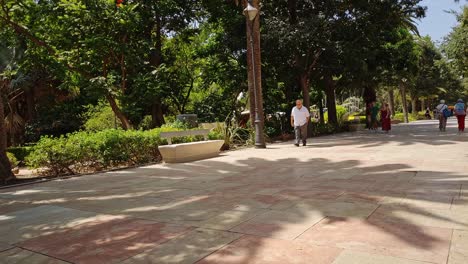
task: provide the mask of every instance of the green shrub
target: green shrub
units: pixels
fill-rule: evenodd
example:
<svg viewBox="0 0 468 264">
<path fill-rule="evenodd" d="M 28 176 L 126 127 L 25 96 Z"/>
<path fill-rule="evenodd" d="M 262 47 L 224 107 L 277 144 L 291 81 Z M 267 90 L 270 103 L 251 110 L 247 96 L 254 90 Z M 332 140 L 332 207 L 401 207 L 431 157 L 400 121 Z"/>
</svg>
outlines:
<svg viewBox="0 0 468 264">
<path fill-rule="evenodd" d="M 114 113 L 111 107 L 108 104 L 102 103 L 100 105 L 94 106 L 89 107 L 88 111 L 85 115 L 86 119 L 84 126 L 85 130 L 94 131 L 103 131 L 101 130 L 120 128 L 122 123 L 118 118 L 116 118 Z"/>
<path fill-rule="evenodd" d="M 17 166 L 19 163 L 17 159 L 13 153 L 8 152 L 6 153 L 9 160 L 12 168 Z"/>
<path fill-rule="evenodd" d="M 211 130 L 208 136 L 209 140 L 224 140 L 224 134 L 214 130 L 215 129 Z"/>
<path fill-rule="evenodd" d="M 395 120 L 399 121 L 404 122 L 404 114 L 402 113 L 397 113 L 391 118 L 394 120 Z M 410 114 L 408 114 L 408 118 L 410 122 L 412 122 L 418 120 L 418 116 L 416 115 L 417 116 Z"/>
<path fill-rule="evenodd" d="M 96 132 L 84 131 L 69 134 L 60 138 L 44 137 L 35 145 L 33 150 L 26 160 L 28 165 L 33 168 L 42 168 L 46 169 L 45 173 L 58 175 L 65 174 L 72 174 L 99 171 L 108 168 L 123 166 L 129 166 L 159 161 L 161 158 L 157 146 L 167 144 L 167 140 L 160 139 L 160 133 L 164 132 L 177 131 L 178 129 L 167 127 L 144 131 L 126 131 L 118 129 L 110 129 Z M 203 140 L 203 137 L 193 137 L 173 138 L 173 144 Z M 214 133 L 209 137 L 219 137 L 219 135 Z"/>
<path fill-rule="evenodd" d="M 223 149 L 227 149 L 238 146 L 253 145 L 254 141 L 255 134 L 253 130 L 249 128 L 243 128 L 236 125 L 227 126 L 225 123 L 218 123 L 216 127 L 212 129 L 209 135 L 209 139 L 216 139 L 225 140 L 224 144 Z"/>
<path fill-rule="evenodd" d="M 312 126 L 312 136 L 328 135 L 331 134 L 338 132 L 336 127 L 332 125 L 328 124 L 313 123 Z"/>
<path fill-rule="evenodd" d="M 338 123 L 341 124 L 347 116 L 347 111 L 345 107 L 340 105 L 337 105 L 336 108 L 336 112 Z M 324 115 L 324 119 L 327 124 L 328 122 L 328 112 L 325 112 Z"/>
<path fill-rule="evenodd" d="M 146 115 L 139 124 L 138 129 L 143 130 L 148 130 L 152 128 L 153 127 L 153 123 L 152 116 L 150 115 Z"/>
<path fill-rule="evenodd" d="M 11 147 L 6 150 L 11 153 L 20 161 L 25 161 L 25 158 L 30 154 L 33 149 L 33 147 L 31 146 L 25 146 L 21 147 Z"/>
<path fill-rule="evenodd" d="M 188 129 L 188 125 L 185 123 L 177 119 L 173 122 L 164 124 L 162 127 L 163 129 L 167 129 L 167 128 L 171 129 L 175 129 L 184 130 Z"/>
</svg>

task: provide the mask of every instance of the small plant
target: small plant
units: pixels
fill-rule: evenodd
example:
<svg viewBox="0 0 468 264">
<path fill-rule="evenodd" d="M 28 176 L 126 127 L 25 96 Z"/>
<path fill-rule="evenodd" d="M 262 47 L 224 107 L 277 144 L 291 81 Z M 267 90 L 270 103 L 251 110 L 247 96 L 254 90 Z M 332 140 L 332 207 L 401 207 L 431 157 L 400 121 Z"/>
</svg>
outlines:
<svg viewBox="0 0 468 264">
<path fill-rule="evenodd" d="M 19 163 L 17 157 L 16 159 L 15 155 L 9 152 L 6 153 L 9 160 L 12 168 L 16 167 L 16 165 L 17 167 Z"/>
<path fill-rule="evenodd" d="M 174 122 L 170 123 L 168 123 L 162 126 L 162 128 L 170 128 L 182 130 L 186 130 L 188 129 L 188 125 L 185 123 L 177 119 Z"/>
</svg>

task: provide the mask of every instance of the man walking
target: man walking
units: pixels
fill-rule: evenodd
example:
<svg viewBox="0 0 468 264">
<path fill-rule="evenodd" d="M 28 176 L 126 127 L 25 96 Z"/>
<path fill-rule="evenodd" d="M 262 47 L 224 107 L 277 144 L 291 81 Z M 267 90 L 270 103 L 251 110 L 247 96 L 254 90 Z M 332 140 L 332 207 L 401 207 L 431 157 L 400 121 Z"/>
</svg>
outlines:
<svg viewBox="0 0 468 264">
<path fill-rule="evenodd" d="M 448 111 L 448 107 L 445 103 L 445 100 L 441 100 L 439 105 L 436 108 L 439 120 L 439 128 L 440 132 L 445 132 L 446 130 L 447 121 L 448 117 L 448 114 L 445 113 Z"/>
<path fill-rule="evenodd" d="M 305 107 L 303 105 L 302 100 L 297 100 L 296 102 L 296 106 L 292 109 L 291 118 L 291 126 L 294 127 L 295 131 L 295 146 L 299 147 L 300 142 L 302 139 L 303 146 L 306 146 L 307 140 L 307 132 L 308 124 L 310 120 L 310 114 L 309 110 Z"/>
</svg>

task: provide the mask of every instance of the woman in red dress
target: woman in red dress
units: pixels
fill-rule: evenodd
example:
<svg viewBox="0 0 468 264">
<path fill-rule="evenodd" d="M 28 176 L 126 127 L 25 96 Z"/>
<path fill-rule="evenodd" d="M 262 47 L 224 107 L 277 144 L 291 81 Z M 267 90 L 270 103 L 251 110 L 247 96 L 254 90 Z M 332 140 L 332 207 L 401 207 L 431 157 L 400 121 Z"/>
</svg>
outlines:
<svg viewBox="0 0 468 264">
<path fill-rule="evenodd" d="M 391 112 L 388 104 L 384 104 L 384 106 L 382 107 L 380 115 L 381 115 L 382 130 L 386 132 L 387 134 L 391 129 Z"/>
</svg>

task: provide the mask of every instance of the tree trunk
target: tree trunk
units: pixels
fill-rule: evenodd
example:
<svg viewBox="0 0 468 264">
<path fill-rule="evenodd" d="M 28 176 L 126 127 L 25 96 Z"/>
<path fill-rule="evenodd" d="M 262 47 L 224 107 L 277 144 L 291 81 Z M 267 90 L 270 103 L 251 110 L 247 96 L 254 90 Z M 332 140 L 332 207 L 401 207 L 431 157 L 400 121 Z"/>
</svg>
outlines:
<svg viewBox="0 0 468 264">
<path fill-rule="evenodd" d="M 162 62 L 162 40 L 163 42 L 162 35 L 162 24 L 161 19 L 159 15 L 156 15 L 156 27 L 155 32 L 156 34 L 155 49 L 151 51 L 150 58 L 150 62 L 152 66 L 154 66 L 158 67 Z M 150 30 L 149 35 L 150 40 L 152 32 Z"/>
<path fill-rule="evenodd" d="M 303 104 L 306 108 L 310 110 L 310 84 L 309 77 L 307 73 L 303 73 L 302 75 L 301 73 L 300 79 L 299 81 L 301 90 L 303 95 Z"/>
<path fill-rule="evenodd" d="M 33 88 L 30 88 L 25 91 L 27 114 L 25 122 L 26 121 L 30 121 L 34 118 L 35 112 L 35 104 L 34 97 L 35 97 Z"/>
<path fill-rule="evenodd" d="M 156 18 L 156 39 L 155 50 L 151 51 L 150 58 L 150 62 L 152 66 L 156 68 L 160 66 L 163 61 L 162 58 L 162 40 L 163 42 L 162 33 L 162 23 L 161 18 L 157 13 Z M 160 127 L 165 124 L 164 114 L 163 112 L 161 98 L 156 98 L 153 102 L 151 106 L 152 126 L 155 127 Z M 151 39 L 151 33 L 153 32 L 149 31 L 149 38 Z"/>
<path fill-rule="evenodd" d="M 424 112 L 426 111 L 425 100 L 423 97 L 421 100 L 421 111 Z"/>
<path fill-rule="evenodd" d="M 413 115 L 418 113 L 417 106 L 417 98 L 412 98 L 411 101 L 412 108 L 412 112 L 411 112 Z"/>
<path fill-rule="evenodd" d="M 325 76 L 326 80 L 326 87 L 325 91 L 327 98 L 328 118 L 328 123 L 337 126 L 338 124 L 337 114 L 336 109 L 336 104 L 335 87 L 335 83 L 331 74 L 327 74 L 327 76 Z"/>
<path fill-rule="evenodd" d="M 323 106 L 322 97 L 319 101 L 319 106 L 318 104 L 319 108 L 320 122 L 320 124 L 324 125 L 322 124 L 326 123 L 324 121 L 324 110 Z"/>
<path fill-rule="evenodd" d="M 394 92 L 393 88 L 390 88 L 388 91 L 389 106 L 391 114 L 392 115 L 396 114 L 395 113 L 395 101 Z"/>
<path fill-rule="evenodd" d="M 0 184 L 3 184 L 15 178 L 11 170 L 11 166 L 9 161 L 6 155 L 6 149 L 7 145 L 6 138 L 6 130 L 5 126 L 4 109 L 3 98 L 0 97 Z"/>
<path fill-rule="evenodd" d="M 106 97 L 113 111 L 117 118 L 121 121 L 123 129 L 127 130 L 132 129 L 132 126 L 130 122 L 120 109 L 115 99 L 112 95 L 108 94 L 107 93 Z"/>
<path fill-rule="evenodd" d="M 162 104 L 160 100 L 158 99 L 153 103 L 152 110 L 152 119 L 153 127 L 160 127 L 165 124 L 165 121 L 162 108 Z"/>
<path fill-rule="evenodd" d="M 400 87 L 400 93 L 402 101 L 403 110 L 404 120 L 405 123 L 409 123 L 408 113 L 408 109 L 406 95 L 406 88 L 404 83 L 402 82 L 401 81 L 399 85 Z"/>
</svg>

